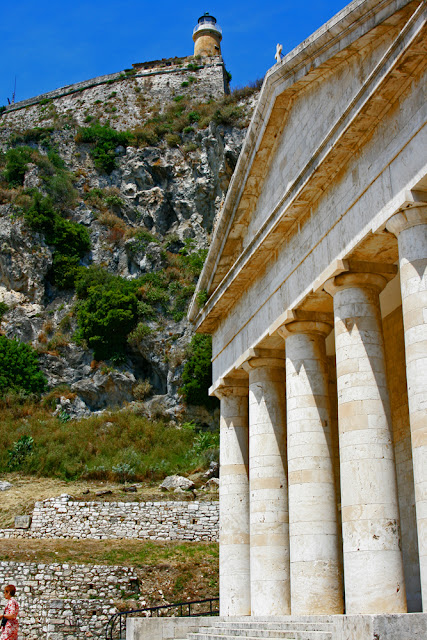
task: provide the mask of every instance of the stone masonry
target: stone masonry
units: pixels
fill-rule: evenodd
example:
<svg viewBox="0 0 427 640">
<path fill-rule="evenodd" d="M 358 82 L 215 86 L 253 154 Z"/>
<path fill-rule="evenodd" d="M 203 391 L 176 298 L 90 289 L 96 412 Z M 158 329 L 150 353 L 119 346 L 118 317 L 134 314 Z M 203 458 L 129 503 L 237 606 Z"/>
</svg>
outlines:
<svg viewBox="0 0 427 640">
<path fill-rule="evenodd" d="M 33 538 L 71 538 L 108 539 L 131 538 L 158 540 L 217 541 L 218 536 L 219 505 L 215 502 L 118 502 L 89 502 L 73 501 L 67 494 L 58 498 L 49 499 L 35 504 L 30 530 L 14 529 L 0 530 L 0 538 L 28 537 Z"/>
<path fill-rule="evenodd" d="M 115 129 L 124 130 L 140 126 L 150 108 L 170 104 L 173 98 L 179 95 L 190 97 L 195 100 L 219 99 L 229 90 L 224 63 L 220 56 L 200 60 L 191 57 L 176 58 L 134 65 L 133 69 L 125 72 L 106 75 L 61 88 L 17 103 L 8 107 L 0 119 L 0 140 L 2 128 L 7 132 L 12 128 L 17 132 L 36 126 L 51 127 L 58 118 L 66 119 L 71 116 L 79 126 L 84 125 L 88 112 L 103 124 L 110 119 Z"/>
<path fill-rule="evenodd" d="M 131 595 L 139 590 L 139 584 L 133 568 L 112 566 L 0 562 L 0 584 L 16 584 L 20 609 L 20 635 L 27 640 L 38 640 L 42 637 L 48 640 L 63 640 L 93 637 L 103 637 L 105 626 L 110 616 L 118 611 L 113 602 L 127 595 Z"/>
</svg>

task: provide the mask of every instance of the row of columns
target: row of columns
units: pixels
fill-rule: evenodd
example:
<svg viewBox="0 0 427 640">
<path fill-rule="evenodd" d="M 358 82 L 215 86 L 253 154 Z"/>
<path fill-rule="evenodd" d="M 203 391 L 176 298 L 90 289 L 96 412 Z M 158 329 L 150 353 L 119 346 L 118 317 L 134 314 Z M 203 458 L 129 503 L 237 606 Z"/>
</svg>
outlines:
<svg viewBox="0 0 427 640">
<path fill-rule="evenodd" d="M 221 615 L 250 615 L 325 614 L 362 613 L 406 612 L 406 599 L 400 538 L 398 500 L 379 296 L 393 270 L 380 273 L 373 264 L 356 264 L 351 271 L 334 277 L 324 287 L 333 296 L 337 378 L 342 533 L 338 521 L 331 440 L 331 420 L 325 340 L 333 325 L 315 315 L 309 320 L 290 322 L 279 331 L 286 341 L 286 356 L 260 348 L 244 365 L 250 379 L 226 378 L 216 393 L 221 399 L 220 568 Z M 426 526 L 427 509 L 426 404 L 427 356 L 427 208 L 415 207 L 393 216 L 386 228 L 398 236 L 407 367 L 408 391 L 412 439 L 421 576 L 424 603 L 427 599 Z M 341 535 L 343 564 L 341 568 Z"/>
</svg>

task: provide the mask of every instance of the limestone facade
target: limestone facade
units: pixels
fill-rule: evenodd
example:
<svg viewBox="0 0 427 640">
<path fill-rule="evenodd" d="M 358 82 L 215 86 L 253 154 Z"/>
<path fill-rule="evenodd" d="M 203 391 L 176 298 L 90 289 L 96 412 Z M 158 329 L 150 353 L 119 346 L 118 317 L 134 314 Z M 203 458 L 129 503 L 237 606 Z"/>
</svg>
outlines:
<svg viewBox="0 0 427 640">
<path fill-rule="evenodd" d="M 208 291 L 208 302 L 200 309 L 195 295 L 189 315 L 199 331 L 213 336 L 213 393 L 221 399 L 220 552 L 221 615 L 251 616 L 340 614 L 369 615 L 420 612 L 427 607 L 427 212 L 427 7 L 422 1 L 355 0 L 268 72 L 216 229 L 198 289 Z M 228 573 L 230 539 L 233 543 L 233 565 L 250 580 L 231 583 Z M 230 517 L 238 512 L 239 526 Z"/>
</svg>

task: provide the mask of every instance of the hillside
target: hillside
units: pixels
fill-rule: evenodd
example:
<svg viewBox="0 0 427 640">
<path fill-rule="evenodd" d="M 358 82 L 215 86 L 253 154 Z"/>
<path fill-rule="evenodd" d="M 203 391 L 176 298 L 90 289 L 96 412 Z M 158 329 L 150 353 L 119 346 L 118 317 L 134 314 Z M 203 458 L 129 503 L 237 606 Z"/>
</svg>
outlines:
<svg viewBox="0 0 427 640">
<path fill-rule="evenodd" d="M 178 420 L 191 419 L 202 425 L 211 425 L 214 402 L 205 395 L 209 380 L 209 340 L 202 337 L 192 341 L 192 330 L 184 317 L 207 251 L 212 230 L 236 163 L 256 97 L 256 86 L 225 95 L 216 88 L 214 97 L 207 92 L 204 66 L 188 62 L 175 65 L 179 77 L 166 93 L 154 91 L 156 75 L 139 81 L 134 72 L 60 98 L 40 99 L 36 104 L 8 112 L 0 119 L 1 158 L 0 199 L 0 291 L 2 348 L 14 338 L 34 348 L 47 383 L 35 390 L 49 396 L 45 402 L 63 422 L 135 401 L 140 415 Z M 16 382 L 3 381 L 2 393 L 22 393 Z"/>
</svg>

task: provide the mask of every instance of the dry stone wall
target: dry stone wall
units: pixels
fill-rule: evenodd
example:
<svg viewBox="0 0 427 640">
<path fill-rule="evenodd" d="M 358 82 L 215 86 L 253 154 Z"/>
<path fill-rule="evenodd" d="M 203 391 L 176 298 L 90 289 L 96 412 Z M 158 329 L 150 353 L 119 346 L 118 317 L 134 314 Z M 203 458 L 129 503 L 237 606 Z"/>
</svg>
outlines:
<svg viewBox="0 0 427 640">
<path fill-rule="evenodd" d="M 107 539 L 134 538 L 160 540 L 218 541 L 219 513 L 218 502 L 126 502 L 84 502 L 71 500 L 70 496 L 65 495 L 36 503 L 33 513 L 30 530 L 13 529 L 0 531 L 0 538 L 20 537 L 43 538 L 72 538 Z"/>
<path fill-rule="evenodd" d="M 20 607 L 20 636 L 26 640 L 37 640 L 43 637 L 49 640 L 67 640 L 92 637 L 103 637 L 105 626 L 110 616 L 118 611 L 113 602 L 124 596 L 131 595 L 139 590 L 138 578 L 131 567 L 85 565 L 51 564 L 0 562 L 0 584 L 14 583 L 17 588 L 17 597 Z"/>
</svg>

